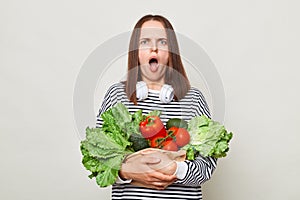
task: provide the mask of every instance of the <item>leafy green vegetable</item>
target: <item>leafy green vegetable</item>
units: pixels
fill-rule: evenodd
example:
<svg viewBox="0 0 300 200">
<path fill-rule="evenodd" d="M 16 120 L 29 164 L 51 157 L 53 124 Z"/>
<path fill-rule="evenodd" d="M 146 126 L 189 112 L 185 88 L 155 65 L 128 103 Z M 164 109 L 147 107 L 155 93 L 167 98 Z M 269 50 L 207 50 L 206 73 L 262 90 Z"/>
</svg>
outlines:
<svg viewBox="0 0 300 200">
<path fill-rule="evenodd" d="M 101 116 L 103 120 L 103 124 L 101 128 L 86 128 L 86 139 L 81 142 L 82 162 L 86 169 L 92 172 L 89 176 L 91 178 L 96 177 L 97 184 L 101 187 L 105 187 L 111 185 L 115 182 L 123 160 L 127 154 L 133 153 L 132 144 L 129 140 L 130 135 L 134 133 L 139 133 L 139 124 L 143 117 L 141 109 L 132 114 L 130 114 L 127 108 L 121 103 L 116 104 L 116 105 L 104 112 Z"/>
<path fill-rule="evenodd" d="M 103 120 L 103 124 L 101 128 L 86 128 L 86 139 L 81 142 L 80 149 L 83 156 L 82 161 L 85 168 L 91 172 L 88 178 L 95 178 L 97 183 L 101 187 L 105 187 L 111 185 L 115 182 L 123 160 L 125 156 L 141 149 L 149 147 L 148 141 L 141 135 L 139 128 L 140 123 L 148 116 L 160 116 L 160 111 L 156 110 L 151 112 L 146 116 L 142 114 L 142 110 L 138 110 L 131 115 L 125 105 L 121 103 L 117 103 L 116 105 L 104 112 L 101 116 Z M 193 117 L 188 124 L 188 130 L 190 134 L 190 143 L 182 148 L 187 151 L 187 159 L 192 160 L 199 154 L 203 156 L 224 157 L 229 148 L 228 144 L 232 137 L 232 133 L 228 133 L 222 125 L 204 116 Z"/>
<path fill-rule="evenodd" d="M 188 126 L 188 130 L 190 134 L 190 143 L 182 148 L 187 151 L 187 159 L 192 160 L 196 158 L 194 157 L 200 154 L 205 157 L 210 156 L 217 157 L 215 158 L 225 157 L 226 153 L 229 149 L 228 144 L 232 137 L 232 132 L 228 133 L 223 126 L 219 123 L 210 119 L 203 115 L 201 116 L 197 116 L 192 118 L 189 122 Z"/>
<path fill-rule="evenodd" d="M 140 122 L 143 121 L 144 117 L 142 114 L 142 110 L 137 110 L 136 112 L 132 114 L 132 121 L 126 123 L 124 128 L 124 132 L 131 134 L 140 134 L 139 127 Z"/>
<path fill-rule="evenodd" d="M 81 151 L 83 155 L 82 162 L 86 169 L 93 173 L 89 176 L 91 178 L 96 177 L 97 184 L 101 187 L 105 187 L 113 184 L 115 181 L 123 159 L 125 155 L 133 152 L 126 150 L 126 146 L 120 145 L 114 141 L 114 139 L 104 133 L 102 129 L 98 128 L 86 128 L 86 140 L 81 142 Z"/>
<path fill-rule="evenodd" d="M 126 107 L 123 104 L 119 103 L 113 107 L 108 110 L 101 115 L 103 122 L 102 129 L 106 135 L 108 135 L 112 138 L 113 138 L 116 143 L 120 145 L 124 146 L 131 145 L 128 141 L 129 135 L 126 131 L 125 133 L 124 130 L 126 126 L 126 124 L 130 122 L 132 118 Z"/>
</svg>

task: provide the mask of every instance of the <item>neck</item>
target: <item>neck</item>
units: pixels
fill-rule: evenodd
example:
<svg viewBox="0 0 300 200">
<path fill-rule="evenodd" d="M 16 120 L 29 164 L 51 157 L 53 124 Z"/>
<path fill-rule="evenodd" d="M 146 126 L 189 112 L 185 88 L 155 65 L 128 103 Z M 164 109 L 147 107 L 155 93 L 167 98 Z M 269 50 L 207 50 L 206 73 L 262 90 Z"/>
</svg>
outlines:
<svg viewBox="0 0 300 200">
<path fill-rule="evenodd" d="M 159 83 L 147 83 L 148 88 L 154 90 L 160 90 L 163 84 Z"/>
<path fill-rule="evenodd" d="M 161 80 L 154 81 L 154 82 L 145 78 L 142 78 L 142 80 L 146 83 L 148 88 L 154 90 L 160 90 L 163 85 L 165 84 L 164 79 L 164 78 L 159 79 Z"/>
</svg>

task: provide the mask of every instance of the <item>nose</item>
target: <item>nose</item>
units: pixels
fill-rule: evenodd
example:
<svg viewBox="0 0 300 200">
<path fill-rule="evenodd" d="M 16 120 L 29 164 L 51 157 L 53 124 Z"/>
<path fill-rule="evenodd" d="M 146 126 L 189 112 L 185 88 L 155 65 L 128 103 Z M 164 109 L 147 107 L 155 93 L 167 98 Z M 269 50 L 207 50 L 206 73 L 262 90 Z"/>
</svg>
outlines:
<svg viewBox="0 0 300 200">
<path fill-rule="evenodd" d="M 157 50 L 157 46 L 156 45 L 152 45 L 152 46 L 151 50 L 156 52 Z"/>
<path fill-rule="evenodd" d="M 156 42 L 152 42 L 151 50 L 153 51 L 157 51 L 158 50 L 157 47 Z"/>
</svg>

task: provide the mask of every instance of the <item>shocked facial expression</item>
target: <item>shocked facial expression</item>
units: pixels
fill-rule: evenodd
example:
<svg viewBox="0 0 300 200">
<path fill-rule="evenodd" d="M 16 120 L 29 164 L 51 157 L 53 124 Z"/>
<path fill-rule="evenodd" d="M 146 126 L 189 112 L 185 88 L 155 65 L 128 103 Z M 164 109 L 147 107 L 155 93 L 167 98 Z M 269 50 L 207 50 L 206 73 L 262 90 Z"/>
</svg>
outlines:
<svg viewBox="0 0 300 200">
<path fill-rule="evenodd" d="M 141 28 L 141 33 L 139 43 L 139 58 L 140 70 L 142 78 L 148 85 L 152 85 L 161 86 L 164 84 L 164 79 L 166 68 L 168 64 L 169 55 L 168 50 L 167 36 L 166 31 L 161 22 L 152 20 L 153 21 L 148 21 L 143 24 Z"/>
</svg>

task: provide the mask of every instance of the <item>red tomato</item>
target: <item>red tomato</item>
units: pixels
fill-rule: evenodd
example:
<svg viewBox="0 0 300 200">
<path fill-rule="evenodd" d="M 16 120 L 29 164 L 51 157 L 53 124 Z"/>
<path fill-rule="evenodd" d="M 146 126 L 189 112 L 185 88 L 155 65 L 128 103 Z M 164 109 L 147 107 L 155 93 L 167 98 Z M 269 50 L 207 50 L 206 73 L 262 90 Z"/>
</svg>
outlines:
<svg viewBox="0 0 300 200">
<path fill-rule="evenodd" d="M 148 139 L 152 139 L 155 136 L 160 136 L 165 137 L 166 135 L 166 130 L 162 122 L 158 116 L 148 116 L 145 120 L 140 123 L 140 130 L 144 138 Z"/>
<path fill-rule="evenodd" d="M 157 136 L 153 137 L 150 141 L 150 147 L 155 148 L 160 148 L 162 144 L 163 143 L 165 138 L 161 136 Z"/>
<path fill-rule="evenodd" d="M 173 140 L 168 140 L 164 142 L 163 141 L 162 147 L 163 145 L 162 149 L 164 150 L 173 151 L 177 151 L 178 150 L 178 146 L 176 144 Z"/>
<path fill-rule="evenodd" d="M 177 131 L 178 131 L 178 127 L 174 127 L 176 126 L 169 128 L 168 131 L 168 135 L 173 136 L 174 136 Z"/>
<path fill-rule="evenodd" d="M 178 130 L 174 133 L 175 139 L 175 143 L 180 147 L 184 146 L 189 143 L 190 139 L 190 135 L 186 129 L 182 128 L 178 128 Z"/>
</svg>

